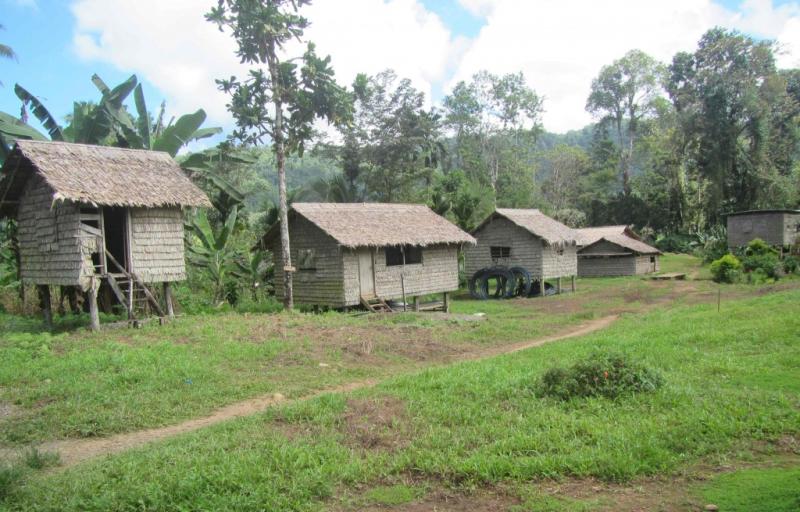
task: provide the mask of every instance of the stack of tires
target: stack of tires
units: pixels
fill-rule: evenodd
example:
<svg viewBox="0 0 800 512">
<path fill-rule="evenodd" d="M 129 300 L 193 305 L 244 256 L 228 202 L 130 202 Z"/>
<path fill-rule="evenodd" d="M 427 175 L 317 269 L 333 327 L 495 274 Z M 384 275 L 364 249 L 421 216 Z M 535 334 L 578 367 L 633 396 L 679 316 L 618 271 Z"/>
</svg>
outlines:
<svg viewBox="0 0 800 512">
<path fill-rule="evenodd" d="M 538 296 L 541 292 L 539 282 L 532 280 L 530 273 L 523 267 L 513 267 L 495 266 L 482 269 L 473 274 L 468 283 L 470 295 L 477 300 L 486 300 L 492 298 L 500 299 L 505 298 Z M 545 282 L 545 295 L 552 295 L 555 291 L 552 286 Z"/>
</svg>

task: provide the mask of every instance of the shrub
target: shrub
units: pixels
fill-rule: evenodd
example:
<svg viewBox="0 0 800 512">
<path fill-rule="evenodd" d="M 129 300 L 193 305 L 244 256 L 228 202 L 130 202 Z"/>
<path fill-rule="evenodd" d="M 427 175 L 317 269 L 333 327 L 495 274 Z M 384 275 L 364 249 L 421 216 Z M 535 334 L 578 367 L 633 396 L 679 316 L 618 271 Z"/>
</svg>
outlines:
<svg viewBox="0 0 800 512">
<path fill-rule="evenodd" d="M 537 395 L 549 396 L 564 400 L 583 397 L 600 396 L 608 398 L 615 398 L 624 394 L 656 391 L 663 383 L 663 378 L 656 372 L 622 354 L 610 353 L 596 353 L 568 368 L 553 367 L 543 375 L 537 386 Z"/>
<path fill-rule="evenodd" d="M 749 274 L 753 273 L 762 274 L 769 279 L 775 279 L 779 278 L 782 268 L 778 255 L 774 253 L 768 253 L 762 254 L 757 253 L 747 256 L 741 261 L 745 272 Z"/>
<path fill-rule="evenodd" d="M 745 256 L 754 256 L 773 255 L 777 255 L 777 251 L 770 246 L 760 238 L 756 238 L 749 242 L 745 250 Z"/>
<path fill-rule="evenodd" d="M 739 259 L 732 254 L 725 254 L 725 255 L 711 263 L 710 268 L 713 281 L 720 283 L 732 283 L 738 280 L 742 265 Z"/>
<path fill-rule="evenodd" d="M 800 269 L 800 258 L 791 255 L 785 257 L 783 261 L 783 269 L 786 274 L 790 274 L 795 273 Z"/>
</svg>

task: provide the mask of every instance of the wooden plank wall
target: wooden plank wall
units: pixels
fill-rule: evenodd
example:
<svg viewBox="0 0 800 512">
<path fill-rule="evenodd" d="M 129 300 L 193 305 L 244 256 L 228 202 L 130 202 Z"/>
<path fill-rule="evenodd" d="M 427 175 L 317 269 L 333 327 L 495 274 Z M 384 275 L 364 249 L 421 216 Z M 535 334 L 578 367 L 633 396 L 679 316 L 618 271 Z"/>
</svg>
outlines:
<svg viewBox="0 0 800 512">
<path fill-rule="evenodd" d="M 634 275 L 636 271 L 636 258 L 632 255 L 627 256 L 593 257 L 578 257 L 578 275 L 581 277 L 604 277 Z"/>
<path fill-rule="evenodd" d="M 472 235 L 477 239 L 477 246 L 469 246 L 465 248 L 465 268 L 467 276 L 471 277 L 475 272 L 483 268 L 497 265 L 525 267 L 534 276 L 541 276 L 542 270 L 542 259 L 543 245 L 541 240 L 503 217 L 493 219 Z M 490 250 L 492 246 L 511 247 L 511 257 L 494 260 L 491 257 Z"/>
<path fill-rule="evenodd" d="M 186 279 L 184 243 L 183 213 L 179 207 L 171 208 L 130 208 L 131 236 L 131 250 L 132 270 L 145 282 L 156 282 L 177 281 Z"/>
<path fill-rule="evenodd" d="M 59 202 L 53 205 L 53 191 L 37 174 L 29 179 L 24 192 L 21 197 L 18 214 L 21 263 L 21 276 L 24 282 L 32 284 L 53 285 L 78 285 L 86 288 L 91 270 L 91 259 L 86 269 L 86 253 L 82 246 L 78 206 L 72 203 Z"/>
<path fill-rule="evenodd" d="M 291 216 L 290 221 L 290 243 L 292 263 L 298 269 L 294 275 L 293 288 L 295 302 L 301 304 L 339 307 L 344 306 L 344 283 L 342 253 L 336 241 L 315 225 L 301 216 Z M 280 237 L 276 236 L 270 248 L 275 260 L 275 287 L 276 297 L 280 300 L 284 293 L 283 283 L 284 275 L 282 271 Z M 315 252 L 315 269 L 299 269 L 299 251 L 309 249 Z"/>
</svg>

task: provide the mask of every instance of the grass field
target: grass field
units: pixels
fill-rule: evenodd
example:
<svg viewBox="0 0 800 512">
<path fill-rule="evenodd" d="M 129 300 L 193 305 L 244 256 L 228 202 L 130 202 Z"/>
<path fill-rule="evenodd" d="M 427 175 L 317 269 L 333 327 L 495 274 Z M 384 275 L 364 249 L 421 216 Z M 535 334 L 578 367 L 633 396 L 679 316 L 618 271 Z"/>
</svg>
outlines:
<svg viewBox="0 0 800 512">
<path fill-rule="evenodd" d="M 542 336 L 607 314 L 634 313 L 659 304 L 714 300 L 710 281 L 698 281 L 690 286 L 680 283 L 655 283 L 636 278 L 580 280 L 578 292 L 555 297 L 501 301 L 455 300 L 453 318 L 408 314 L 382 318 L 353 317 L 345 314 L 250 314 L 228 313 L 185 316 L 166 326 L 148 326 L 139 330 L 114 330 L 90 333 L 76 327 L 86 320 L 69 316 L 59 320 L 55 333 L 42 332 L 40 320 L 0 314 L 0 444 L 20 446 L 52 439 L 94 437 L 159 426 L 209 413 L 220 406 L 266 393 L 279 393 L 292 397 L 354 380 L 388 376 L 427 366 L 449 362 L 476 348 L 503 345 Z M 663 258 L 665 267 L 695 271 L 698 262 L 691 257 L 675 255 Z M 484 322 L 468 316 L 485 312 Z"/>
<path fill-rule="evenodd" d="M 775 506 L 769 510 L 791 510 L 800 459 L 800 319 L 797 281 L 766 288 L 725 287 L 721 311 L 717 312 L 716 285 L 703 281 L 656 283 L 634 279 L 581 280 L 579 293 L 541 300 L 489 302 L 455 301 L 458 313 L 486 312 L 485 322 L 435 320 L 405 315 L 379 320 L 330 315 L 219 316 L 185 319 L 167 327 L 93 335 L 70 333 L 54 336 L 46 349 L 34 346 L 46 335 L 13 331 L 14 342 L 3 341 L 3 353 L 15 354 L 27 377 L 16 376 L 3 358 L 3 400 L 23 395 L 22 386 L 53 386 L 52 417 L 40 411 L 32 395 L 16 406 L 27 411 L 16 440 L 73 435 L 94 415 L 102 433 L 130 428 L 129 418 L 148 412 L 142 423 L 172 421 L 254 393 L 288 386 L 298 395 L 324 382 L 397 374 L 376 387 L 351 394 L 331 394 L 281 407 L 51 474 L 28 468 L 8 477 L 4 506 L 12 510 L 386 510 L 478 509 L 513 510 L 618 510 L 627 488 L 654 486 L 649 495 L 675 501 L 675 510 L 686 510 L 716 500 L 735 511 L 751 495 Z M 537 396 L 535 382 L 550 366 L 566 366 L 603 348 L 627 354 L 661 373 L 666 384 L 654 393 L 610 399 L 593 398 L 564 401 Z M 623 313 L 621 320 L 602 332 L 501 357 L 442 366 L 465 348 L 533 338 L 563 326 L 608 313 Z M 369 332 L 374 349 L 356 358 L 331 339 L 337 331 Z M 402 352 L 391 340 L 395 338 L 435 341 L 448 349 L 421 360 Z M 781 455 L 782 467 L 759 468 L 759 461 Z M 716 477 L 701 484 L 693 480 L 694 471 L 709 472 Z M 73 380 L 85 381 L 60 396 L 54 392 Z M 270 342 L 241 343 L 255 331 Z M 665 266 L 693 267 L 696 262 L 665 260 Z M 759 492 L 729 492 L 739 485 L 749 485 Z M 75 378 L 93 368 L 90 361 L 98 361 L 91 379 Z M 323 351 L 313 346 L 316 335 L 326 340 Z M 298 360 L 292 373 L 276 367 Z M 61 418 L 72 418 L 72 429 L 59 427 Z M 678 486 L 684 486 L 681 494 L 658 494 Z M 72 392 L 83 400 L 63 406 Z M 88 413 L 74 411 L 85 403 Z M 749 468 L 731 472 L 739 463 Z M 28 349 L 18 348 L 27 337 Z M 631 490 L 630 499 L 643 497 Z"/>
</svg>

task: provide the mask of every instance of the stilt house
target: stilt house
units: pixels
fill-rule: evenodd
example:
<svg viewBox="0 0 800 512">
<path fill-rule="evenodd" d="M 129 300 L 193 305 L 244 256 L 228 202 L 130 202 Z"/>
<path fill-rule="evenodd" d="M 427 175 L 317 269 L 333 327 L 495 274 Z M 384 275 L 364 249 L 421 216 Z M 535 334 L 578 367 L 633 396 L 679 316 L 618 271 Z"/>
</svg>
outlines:
<svg viewBox="0 0 800 512">
<path fill-rule="evenodd" d="M 754 239 L 758 238 L 770 245 L 783 248 L 793 246 L 800 238 L 800 210 L 782 209 L 757 210 L 732 213 L 727 216 L 728 247 L 732 249 L 745 246 Z"/>
<path fill-rule="evenodd" d="M 622 276 L 652 273 L 659 271 L 659 261 L 660 251 L 642 241 L 640 237 L 629 227 L 623 225 L 579 229 L 578 276 L 583 277 Z"/>
<path fill-rule="evenodd" d="M 498 209 L 482 222 L 472 233 L 478 244 L 465 250 L 466 271 L 469 276 L 483 268 L 495 266 L 524 267 L 543 289 L 545 280 L 557 279 L 560 291 L 561 278 L 571 278 L 574 290 L 574 278 L 577 274 L 577 232 L 536 209 Z"/>
<path fill-rule="evenodd" d="M 97 291 L 101 284 L 108 286 L 133 319 L 137 301 L 146 303 L 162 316 L 172 311 L 169 283 L 185 279 L 183 207 L 210 207 L 211 203 L 202 191 L 185 176 L 179 166 L 167 153 L 65 143 L 19 140 L 0 171 L 0 216 L 16 218 L 18 226 L 22 282 L 38 285 L 47 305 L 50 285 L 75 286 L 90 293 L 93 327 L 97 327 Z M 166 303 L 162 306 L 149 288 L 154 283 L 164 283 Z"/>
<path fill-rule="evenodd" d="M 293 292 L 296 303 L 341 308 L 362 304 L 369 309 L 386 309 L 386 301 L 392 299 L 409 299 L 436 293 L 444 293 L 443 307 L 447 309 L 448 293 L 458 289 L 458 252 L 462 246 L 476 243 L 472 237 L 424 205 L 372 203 L 362 204 L 312 203 L 294 203 L 289 213 L 290 250 L 295 272 L 293 276 Z M 262 247 L 271 251 L 279 260 L 281 252 L 280 230 L 277 224 L 262 238 Z M 283 272 L 277 272 L 275 282 L 277 296 L 283 295 Z"/>
</svg>

